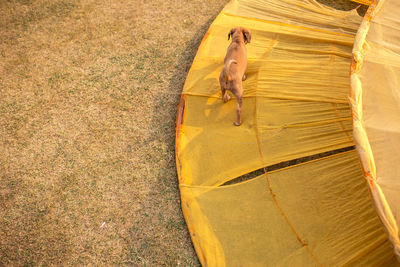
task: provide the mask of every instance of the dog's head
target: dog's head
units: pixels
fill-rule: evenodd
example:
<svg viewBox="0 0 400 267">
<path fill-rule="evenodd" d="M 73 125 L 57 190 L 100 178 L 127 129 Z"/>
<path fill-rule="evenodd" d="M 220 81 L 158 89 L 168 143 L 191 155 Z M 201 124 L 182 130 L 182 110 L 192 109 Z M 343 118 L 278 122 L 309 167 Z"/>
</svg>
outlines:
<svg viewBox="0 0 400 267">
<path fill-rule="evenodd" d="M 250 43 L 251 39 L 251 32 L 246 29 L 241 27 L 237 27 L 232 29 L 231 29 L 228 35 L 228 41 L 232 36 L 232 40 L 239 38 L 240 41 L 243 37 L 243 40 L 245 44 Z"/>
</svg>

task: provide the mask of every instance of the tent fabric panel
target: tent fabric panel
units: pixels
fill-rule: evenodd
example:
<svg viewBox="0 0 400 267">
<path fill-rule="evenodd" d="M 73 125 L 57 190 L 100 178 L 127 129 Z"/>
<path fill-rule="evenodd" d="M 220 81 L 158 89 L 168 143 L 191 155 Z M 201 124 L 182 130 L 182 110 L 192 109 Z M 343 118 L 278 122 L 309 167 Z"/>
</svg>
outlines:
<svg viewBox="0 0 400 267">
<path fill-rule="evenodd" d="M 386 228 L 388 234 L 394 245 L 395 252 L 400 260 L 400 180 L 398 174 L 400 170 L 399 162 L 400 142 L 400 99 L 399 95 L 400 57 L 400 40 L 399 33 L 400 19 L 398 15 L 400 5 L 399 1 L 385 0 L 373 1 L 357 34 L 353 50 L 353 60 L 351 78 L 351 97 L 354 123 L 354 138 L 363 166 L 377 210 Z"/>
<path fill-rule="evenodd" d="M 245 265 L 258 266 L 286 266 L 290 264 L 297 266 L 340 266 L 360 263 L 395 264 L 395 259 L 392 249 L 373 206 L 358 160 L 355 150 L 298 165 L 261 175 L 253 179 L 232 185 L 213 187 L 180 185 L 183 208 L 196 249 L 204 266 L 241 266 Z"/>
<path fill-rule="evenodd" d="M 180 131 L 180 145 L 177 150 L 178 166 L 180 168 L 181 178 L 180 182 L 189 185 L 205 185 L 209 186 L 218 185 L 225 182 L 229 178 L 233 178 L 263 167 L 259 152 L 254 125 L 255 98 L 247 98 L 244 102 L 242 110 L 244 119 L 243 124 L 239 127 L 235 127 L 233 123 L 235 119 L 235 101 L 231 101 L 225 104 L 221 99 L 192 96 L 185 96 L 185 104 L 184 123 Z"/>
</svg>

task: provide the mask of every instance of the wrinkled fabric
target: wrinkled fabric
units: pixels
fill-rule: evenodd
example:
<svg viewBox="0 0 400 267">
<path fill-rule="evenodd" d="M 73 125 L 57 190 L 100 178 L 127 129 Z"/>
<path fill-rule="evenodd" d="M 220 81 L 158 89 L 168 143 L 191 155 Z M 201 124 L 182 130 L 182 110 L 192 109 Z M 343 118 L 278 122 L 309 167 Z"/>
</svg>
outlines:
<svg viewBox="0 0 400 267">
<path fill-rule="evenodd" d="M 357 154 L 353 148 L 352 119 L 348 98 L 350 85 L 349 74 L 354 38 L 361 20 L 356 11 L 340 11 L 324 6 L 313 0 L 244 0 L 230 2 L 216 18 L 204 37 L 185 82 L 177 118 L 176 159 L 183 212 L 199 259 L 203 266 L 305 266 L 370 265 L 394 265 L 394 254 L 369 194 Z M 228 32 L 237 25 L 249 29 L 252 35 L 251 43 L 247 44 L 248 59 L 247 80 L 243 82 L 244 96 L 242 111 L 243 124 L 239 127 L 234 126 L 236 99 L 223 104 L 218 79 L 228 45 Z M 235 182 L 237 178 L 268 166 L 290 161 L 294 165 L 254 177 L 248 180 Z M 351 150 L 323 158 L 315 157 L 306 163 L 296 164 L 298 159 L 345 148 Z"/>
<path fill-rule="evenodd" d="M 391 0 L 383 0 L 378 3 L 374 2 L 366 16 L 358 32 L 353 51 L 354 60 L 352 66 L 351 82 L 354 125 L 354 136 L 360 156 L 378 212 L 394 245 L 395 252 L 400 259 L 400 167 L 398 163 L 400 158 L 400 70 L 400 18 L 397 14 L 400 10 L 400 2 Z"/>
</svg>

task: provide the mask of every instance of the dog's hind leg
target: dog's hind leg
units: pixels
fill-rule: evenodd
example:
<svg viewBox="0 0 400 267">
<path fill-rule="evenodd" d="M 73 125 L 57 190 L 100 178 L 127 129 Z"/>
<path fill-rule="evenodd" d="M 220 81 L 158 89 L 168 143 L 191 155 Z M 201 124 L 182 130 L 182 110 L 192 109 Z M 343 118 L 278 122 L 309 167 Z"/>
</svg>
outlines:
<svg viewBox="0 0 400 267">
<path fill-rule="evenodd" d="M 231 97 L 229 96 L 228 91 L 229 90 L 223 89 L 222 90 L 222 98 L 224 102 L 225 103 L 229 101 Z"/>
<path fill-rule="evenodd" d="M 229 97 L 228 90 L 227 91 L 226 86 L 227 88 L 226 81 L 220 79 L 220 83 L 221 91 L 222 101 L 223 99 L 224 103 L 228 102 L 230 99 L 230 95 Z"/>
<path fill-rule="evenodd" d="M 241 115 L 243 99 L 243 95 L 242 92 L 239 96 L 239 94 L 235 94 L 237 100 L 236 115 L 236 119 L 234 123 L 235 126 L 240 126 L 242 124 Z"/>
</svg>

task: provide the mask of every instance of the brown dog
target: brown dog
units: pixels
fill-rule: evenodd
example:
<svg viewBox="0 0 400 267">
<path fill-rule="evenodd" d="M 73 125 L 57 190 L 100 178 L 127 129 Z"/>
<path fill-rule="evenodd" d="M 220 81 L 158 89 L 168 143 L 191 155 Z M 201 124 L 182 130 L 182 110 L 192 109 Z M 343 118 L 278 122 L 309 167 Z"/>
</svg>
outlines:
<svg viewBox="0 0 400 267">
<path fill-rule="evenodd" d="M 224 67 L 221 72 L 219 79 L 220 84 L 222 93 L 222 98 L 225 103 L 230 100 L 230 97 L 227 90 L 230 90 L 235 96 L 237 100 L 236 119 L 233 125 L 240 126 L 242 122 L 241 117 L 241 112 L 243 97 L 243 88 L 242 83 L 246 78 L 245 73 L 247 66 L 247 53 L 245 45 L 251 41 L 251 33 L 245 28 L 238 27 L 231 29 L 228 35 L 228 41 L 232 36 L 232 41 L 227 50 L 227 53 L 224 60 Z"/>
</svg>

